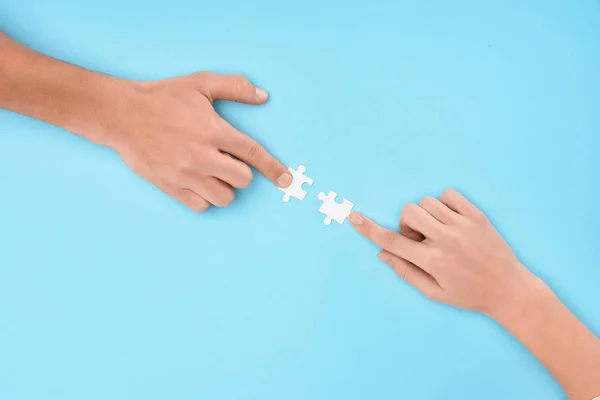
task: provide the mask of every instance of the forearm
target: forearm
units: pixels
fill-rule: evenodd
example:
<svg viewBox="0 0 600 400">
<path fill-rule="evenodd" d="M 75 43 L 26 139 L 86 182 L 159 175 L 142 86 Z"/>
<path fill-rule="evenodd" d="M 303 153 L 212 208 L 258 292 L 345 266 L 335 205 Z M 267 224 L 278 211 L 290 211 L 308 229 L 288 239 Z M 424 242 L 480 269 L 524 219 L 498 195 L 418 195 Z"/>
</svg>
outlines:
<svg viewBox="0 0 600 400">
<path fill-rule="evenodd" d="M 115 131 L 112 125 L 123 117 L 124 109 L 122 105 L 128 97 L 127 81 L 90 71 L 52 58 L 33 51 L 0 33 L 0 107 L 56 125 L 103 145 L 109 145 L 111 132 Z"/>
<path fill-rule="evenodd" d="M 600 396 L 600 340 L 579 321 L 544 283 L 540 281 L 534 284 L 520 296 L 494 312 L 492 317 L 509 331 L 531 351 L 556 379 L 570 398 L 578 400 L 590 400 L 596 396 Z"/>
</svg>

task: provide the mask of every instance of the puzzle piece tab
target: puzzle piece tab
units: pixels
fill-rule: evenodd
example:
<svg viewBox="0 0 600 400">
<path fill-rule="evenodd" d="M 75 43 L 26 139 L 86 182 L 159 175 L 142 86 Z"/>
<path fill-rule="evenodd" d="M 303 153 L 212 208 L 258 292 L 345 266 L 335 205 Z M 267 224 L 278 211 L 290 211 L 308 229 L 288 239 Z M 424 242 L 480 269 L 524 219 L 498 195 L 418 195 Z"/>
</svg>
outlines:
<svg viewBox="0 0 600 400">
<path fill-rule="evenodd" d="M 282 197 L 284 202 L 289 202 L 290 198 L 293 197 L 298 199 L 303 200 L 307 193 L 302 187 L 303 184 L 306 183 L 310 186 L 312 186 L 314 180 L 304 175 L 306 169 L 303 165 L 299 165 L 297 171 L 288 166 L 288 168 L 293 178 L 292 183 L 286 188 L 278 188 L 286 194 Z"/>
<path fill-rule="evenodd" d="M 330 225 L 333 219 L 339 223 L 339 224 L 343 224 L 346 218 L 351 211 L 354 205 L 353 203 L 344 198 L 342 203 L 337 203 L 335 200 L 337 196 L 336 192 L 330 191 L 328 195 L 326 195 L 322 192 L 318 194 L 318 199 L 323 202 L 319 210 L 322 213 L 326 215 L 326 217 L 324 221 L 325 225 Z"/>
</svg>

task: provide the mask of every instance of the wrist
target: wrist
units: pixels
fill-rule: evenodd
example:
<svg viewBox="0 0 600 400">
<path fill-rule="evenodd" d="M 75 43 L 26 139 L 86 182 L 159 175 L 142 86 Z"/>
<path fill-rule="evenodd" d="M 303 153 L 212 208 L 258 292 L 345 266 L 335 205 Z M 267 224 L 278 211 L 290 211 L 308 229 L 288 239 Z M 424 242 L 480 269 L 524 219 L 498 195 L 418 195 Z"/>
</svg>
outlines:
<svg viewBox="0 0 600 400">
<path fill-rule="evenodd" d="M 530 272 L 524 267 L 521 269 L 527 272 L 521 277 L 510 282 L 510 289 L 492 306 L 484 313 L 504 327 L 516 321 L 525 318 L 543 302 L 552 292 L 548 286 L 539 278 Z"/>
<path fill-rule="evenodd" d="M 67 108 L 57 125 L 93 142 L 107 147 L 116 148 L 123 138 L 124 126 L 133 108 L 133 103 L 137 93 L 135 82 L 89 71 L 84 71 L 88 76 L 79 80 L 75 79 L 71 84 L 73 94 L 66 100 Z M 79 88 L 73 87 L 81 84 Z"/>
</svg>

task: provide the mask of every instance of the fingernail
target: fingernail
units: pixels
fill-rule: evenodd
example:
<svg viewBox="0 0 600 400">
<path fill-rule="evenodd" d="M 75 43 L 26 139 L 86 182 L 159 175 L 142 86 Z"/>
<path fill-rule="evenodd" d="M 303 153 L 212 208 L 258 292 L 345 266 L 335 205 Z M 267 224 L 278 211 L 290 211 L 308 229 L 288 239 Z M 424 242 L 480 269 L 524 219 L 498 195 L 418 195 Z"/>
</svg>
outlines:
<svg viewBox="0 0 600 400">
<path fill-rule="evenodd" d="M 292 178 L 291 174 L 287 173 L 284 173 L 278 178 L 277 183 L 280 188 L 285 188 L 289 186 L 292 182 Z"/>
<path fill-rule="evenodd" d="M 266 90 L 257 87 L 256 90 L 256 96 L 260 101 L 264 101 L 268 98 L 268 94 Z"/>
<path fill-rule="evenodd" d="M 362 216 L 359 214 L 355 213 L 351 213 L 349 217 L 350 222 L 355 225 L 362 225 L 364 220 Z"/>
</svg>

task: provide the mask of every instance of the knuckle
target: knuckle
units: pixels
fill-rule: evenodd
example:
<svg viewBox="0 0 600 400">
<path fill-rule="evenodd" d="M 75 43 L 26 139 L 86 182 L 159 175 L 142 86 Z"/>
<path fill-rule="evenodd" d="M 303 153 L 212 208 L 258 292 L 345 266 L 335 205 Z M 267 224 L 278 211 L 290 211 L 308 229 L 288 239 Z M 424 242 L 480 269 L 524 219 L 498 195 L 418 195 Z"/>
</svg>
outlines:
<svg viewBox="0 0 600 400">
<path fill-rule="evenodd" d="M 423 207 L 427 207 L 427 206 L 435 203 L 437 201 L 431 196 L 424 196 L 419 203 L 420 206 Z"/>
<path fill-rule="evenodd" d="M 225 198 L 226 205 L 228 205 L 232 203 L 235 197 L 235 195 L 233 190 L 229 190 L 226 195 Z"/>
<path fill-rule="evenodd" d="M 209 205 L 207 202 L 203 201 L 196 201 L 189 204 L 188 203 L 188 207 L 194 211 L 201 213 L 205 212 L 209 207 Z"/>
<path fill-rule="evenodd" d="M 208 79 L 213 78 L 217 75 L 216 74 L 208 71 L 200 71 L 195 73 L 196 76 L 201 79 Z"/>
<path fill-rule="evenodd" d="M 193 171 L 207 159 L 206 154 L 193 148 L 191 148 L 187 157 L 181 159 L 179 165 L 180 169 L 188 171 Z"/>
<path fill-rule="evenodd" d="M 410 214 L 414 213 L 419 207 L 417 204 L 413 203 L 409 203 L 405 206 L 404 211 Z"/>
<path fill-rule="evenodd" d="M 234 199 L 235 196 L 233 190 L 228 190 L 227 192 L 222 195 L 218 202 L 218 204 L 214 204 L 217 206 L 221 208 L 226 207 L 231 204 Z"/>
<path fill-rule="evenodd" d="M 215 76 L 215 74 L 210 72 L 204 71 L 199 71 L 201 72 L 196 72 L 193 76 L 200 86 L 206 86 Z"/>
<path fill-rule="evenodd" d="M 187 176 L 192 172 L 195 171 L 205 158 L 205 154 L 198 148 L 194 145 L 190 145 L 190 147 L 181 153 L 180 156 L 176 162 L 175 168 L 177 173 Z"/>
<path fill-rule="evenodd" d="M 266 174 L 269 175 L 277 171 L 279 167 L 279 163 L 275 160 L 274 159 L 269 162 L 269 163 L 266 170 Z"/>
<path fill-rule="evenodd" d="M 443 261 L 443 255 L 440 250 L 435 249 L 431 249 L 424 257 L 424 263 L 429 266 L 432 267 L 436 267 L 440 265 Z"/>
<path fill-rule="evenodd" d="M 458 192 L 453 188 L 447 188 L 443 193 L 441 197 L 445 199 L 447 199 L 455 197 Z"/>
<path fill-rule="evenodd" d="M 403 280 L 407 282 L 409 282 L 409 278 L 408 273 L 409 275 L 409 270 L 407 266 L 405 265 L 402 266 L 398 268 L 395 268 L 399 277 Z"/>
<path fill-rule="evenodd" d="M 448 230 L 447 226 L 441 223 L 435 222 L 429 227 L 430 231 L 431 232 L 428 232 L 430 238 L 433 239 L 438 239 L 445 236 L 447 234 L 447 230 Z"/>
<path fill-rule="evenodd" d="M 252 86 L 250 82 L 245 76 L 241 75 L 231 75 L 231 82 L 233 93 L 234 100 L 238 101 L 242 100 L 250 95 L 250 93 Z"/>
<path fill-rule="evenodd" d="M 384 234 L 382 242 L 384 246 L 384 248 L 393 248 L 397 241 L 397 235 L 392 232 L 388 232 Z"/>
<path fill-rule="evenodd" d="M 437 302 L 442 302 L 442 300 L 441 296 L 438 292 L 431 290 L 424 293 L 427 298 L 432 301 Z"/>
<path fill-rule="evenodd" d="M 174 181 L 180 184 L 183 184 L 189 180 L 190 176 L 190 169 L 191 171 L 190 165 L 186 162 L 181 162 L 180 164 L 176 166 L 172 174 Z"/>
<path fill-rule="evenodd" d="M 416 213 L 419 206 L 413 203 L 408 203 L 403 209 L 401 213 L 401 219 L 406 219 L 412 217 Z"/>
<path fill-rule="evenodd" d="M 205 126 L 201 133 L 204 138 L 211 143 L 214 143 L 226 133 L 226 127 L 221 118 L 217 115 L 211 112 L 208 118 L 205 119 Z"/>
<path fill-rule="evenodd" d="M 247 151 L 248 159 L 252 161 L 259 159 L 262 155 L 264 151 L 261 145 L 255 142 L 253 142 L 249 147 Z"/>
<path fill-rule="evenodd" d="M 484 212 L 477 211 L 476 213 L 475 211 L 473 218 L 476 222 L 481 223 L 487 223 L 488 221 L 488 220 L 485 214 L 482 213 Z"/>
<path fill-rule="evenodd" d="M 443 237 L 445 241 L 450 243 L 450 244 L 454 245 L 458 244 L 461 240 L 461 235 L 456 231 L 452 229 L 448 229 Z"/>
<path fill-rule="evenodd" d="M 233 79 L 238 90 L 242 91 L 249 88 L 251 86 L 250 82 L 245 76 L 237 74 L 239 75 L 233 75 Z"/>
<path fill-rule="evenodd" d="M 246 166 L 240 176 L 240 188 L 246 188 L 251 182 L 253 178 L 252 170 L 248 167 Z"/>
</svg>

